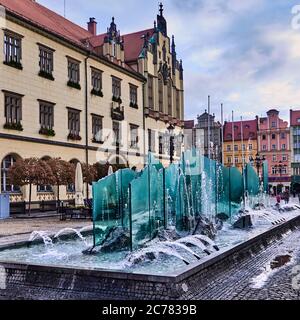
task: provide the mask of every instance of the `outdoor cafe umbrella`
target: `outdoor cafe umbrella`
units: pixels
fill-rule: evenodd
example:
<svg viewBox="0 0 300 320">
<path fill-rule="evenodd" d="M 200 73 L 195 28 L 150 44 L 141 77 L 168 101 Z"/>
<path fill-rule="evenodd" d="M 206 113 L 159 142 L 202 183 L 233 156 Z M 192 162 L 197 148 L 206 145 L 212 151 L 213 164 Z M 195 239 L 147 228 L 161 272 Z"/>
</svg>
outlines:
<svg viewBox="0 0 300 320">
<path fill-rule="evenodd" d="M 83 196 L 83 177 L 81 164 L 78 162 L 76 166 L 75 179 L 75 206 L 78 207 L 82 206 L 84 205 Z"/>
</svg>

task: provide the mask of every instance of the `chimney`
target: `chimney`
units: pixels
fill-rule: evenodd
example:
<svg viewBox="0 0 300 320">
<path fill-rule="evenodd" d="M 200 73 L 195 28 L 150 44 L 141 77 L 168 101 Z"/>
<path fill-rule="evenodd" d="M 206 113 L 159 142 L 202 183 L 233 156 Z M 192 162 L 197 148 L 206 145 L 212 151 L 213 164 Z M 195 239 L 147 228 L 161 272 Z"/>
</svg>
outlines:
<svg viewBox="0 0 300 320">
<path fill-rule="evenodd" d="M 88 24 L 88 30 L 92 35 L 96 36 L 97 34 L 97 21 L 96 23 L 95 18 L 90 18 L 90 21 L 86 24 Z"/>
</svg>

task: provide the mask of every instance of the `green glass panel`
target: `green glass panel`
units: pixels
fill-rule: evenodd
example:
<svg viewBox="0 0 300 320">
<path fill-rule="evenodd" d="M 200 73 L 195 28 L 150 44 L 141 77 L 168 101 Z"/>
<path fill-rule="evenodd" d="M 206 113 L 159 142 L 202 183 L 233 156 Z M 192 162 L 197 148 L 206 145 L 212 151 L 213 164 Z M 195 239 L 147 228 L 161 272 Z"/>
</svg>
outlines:
<svg viewBox="0 0 300 320">
<path fill-rule="evenodd" d="M 246 188 L 248 192 L 249 195 L 257 195 L 259 192 L 259 179 L 254 169 L 250 163 L 249 163 L 246 165 L 245 172 Z"/>
</svg>

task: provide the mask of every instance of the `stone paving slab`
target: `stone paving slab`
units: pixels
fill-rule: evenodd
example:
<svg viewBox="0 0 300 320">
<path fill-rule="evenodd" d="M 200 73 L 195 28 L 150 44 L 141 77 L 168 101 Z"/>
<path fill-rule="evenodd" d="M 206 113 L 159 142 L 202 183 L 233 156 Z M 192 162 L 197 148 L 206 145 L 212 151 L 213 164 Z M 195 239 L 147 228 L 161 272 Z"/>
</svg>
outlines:
<svg viewBox="0 0 300 320">
<path fill-rule="evenodd" d="M 51 218 L 46 218 L 24 219 L 16 219 L 0 220 L 0 245 L 3 245 L 19 241 L 23 241 L 28 240 L 30 234 L 34 231 L 46 231 L 50 233 L 48 234 L 53 234 L 64 228 L 72 228 L 79 229 L 86 226 L 92 226 L 92 223 L 89 219 L 85 220 L 74 220 L 60 221 L 59 217 L 49 217 Z"/>
<path fill-rule="evenodd" d="M 223 272 L 216 275 L 210 275 L 206 282 L 201 284 L 201 288 L 197 291 L 182 297 L 183 299 L 196 300 L 300 300 L 300 280 L 299 280 L 299 289 L 293 288 L 292 281 L 297 282 L 293 270 L 296 266 L 300 265 L 300 230 L 297 230 L 284 237 L 284 238 L 271 244 L 267 249 L 243 261 L 238 262 L 230 266 Z M 261 287 L 255 287 L 253 280 L 264 273 L 265 274 L 270 263 L 276 256 L 288 254 L 292 256 L 291 262 L 280 268 L 275 269 L 271 272 L 264 285 L 261 283 Z M 298 274 L 300 279 L 300 267 L 299 268 Z"/>
</svg>

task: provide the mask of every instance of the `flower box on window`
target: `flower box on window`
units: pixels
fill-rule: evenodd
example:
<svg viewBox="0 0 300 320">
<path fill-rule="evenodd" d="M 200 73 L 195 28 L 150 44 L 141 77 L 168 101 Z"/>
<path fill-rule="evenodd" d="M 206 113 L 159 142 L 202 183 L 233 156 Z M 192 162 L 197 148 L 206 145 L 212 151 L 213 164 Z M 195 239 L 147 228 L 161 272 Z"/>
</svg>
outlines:
<svg viewBox="0 0 300 320">
<path fill-rule="evenodd" d="M 125 119 L 124 112 L 124 108 L 120 106 L 116 107 L 112 107 L 111 110 L 111 116 L 113 120 L 121 121 Z"/>
<path fill-rule="evenodd" d="M 101 97 L 103 97 L 103 93 L 102 90 L 97 90 L 93 88 L 91 91 L 91 94 L 94 95 Z"/>
<path fill-rule="evenodd" d="M 53 129 L 45 128 L 42 127 L 39 131 L 39 134 L 44 135 L 51 137 L 54 137 L 55 135 L 55 131 Z"/>
<path fill-rule="evenodd" d="M 120 104 L 122 103 L 122 101 L 121 97 L 117 97 L 113 96 L 112 99 L 112 101 L 116 102 Z"/>
<path fill-rule="evenodd" d="M 23 127 L 21 123 L 19 122 L 17 123 L 7 123 L 4 125 L 4 129 L 13 130 L 19 131 L 23 131 Z"/>
<path fill-rule="evenodd" d="M 41 71 L 43 70 L 39 71 L 39 75 L 38 73 L 39 76 L 49 80 L 53 81 L 55 80 L 52 74 L 45 71 Z"/>
<path fill-rule="evenodd" d="M 24 69 L 23 68 L 22 64 L 20 62 L 12 61 L 4 61 L 3 63 L 8 66 L 10 66 L 20 70 Z"/>
<path fill-rule="evenodd" d="M 130 102 L 130 107 L 137 109 L 138 109 L 138 104 L 136 103 Z"/>
<path fill-rule="evenodd" d="M 69 80 L 67 84 L 68 86 L 76 89 L 81 90 L 81 88 L 80 84 Z"/>
<path fill-rule="evenodd" d="M 102 144 L 105 142 L 101 140 L 99 140 L 94 137 L 92 140 L 93 143 Z"/>
<path fill-rule="evenodd" d="M 68 138 L 67 136 L 68 140 L 71 140 L 78 141 L 82 140 L 81 136 L 78 134 L 73 133 L 69 133 Z"/>
</svg>

